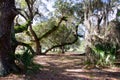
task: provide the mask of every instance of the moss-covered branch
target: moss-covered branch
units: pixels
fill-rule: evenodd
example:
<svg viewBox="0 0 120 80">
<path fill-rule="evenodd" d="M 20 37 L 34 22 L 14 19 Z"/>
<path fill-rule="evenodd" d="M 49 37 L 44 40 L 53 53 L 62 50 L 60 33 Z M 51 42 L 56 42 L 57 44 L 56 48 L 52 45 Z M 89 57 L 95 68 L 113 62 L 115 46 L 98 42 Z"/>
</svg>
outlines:
<svg viewBox="0 0 120 80">
<path fill-rule="evenodd" d="M 80 35 L 77 34 L 78 30 L 78 25 L 74 26 L 76 27 L 76 30 L 74 31 L 76 31 L 74 35 L 74 39 L 75 38 L 73 41 L 64 43 L 62 44 L 60 44 L 53 46 L 45 51 L 43 54 L 45 54 L 51 50 L 55 48 L 62 47 L 62 46 L 71 45 L 75 43 L 76 41 L 77 43 L 78 37 Z"/>
<path fill-rule="evenodd" d="M 31 23 L 30 21 L 26 21 L 28 22 L 23 25 L 18 25 L 14 27 L 15 34 L 16 33 L 20 33 L 24 31 L 27 31 L 28 27 Z"/>
<path fill-rule="evenodd" d="M 54 32 L 59 28 L 61 23 L 63 22 L 61 21 L 67 21 L 66 17 L 62 17 L 59 22 L 57 26 L 55 26 L 50 30 L 41 36 L 39 39 L 40 40 L 48 36 L 52 33 Z"/>
</svg>

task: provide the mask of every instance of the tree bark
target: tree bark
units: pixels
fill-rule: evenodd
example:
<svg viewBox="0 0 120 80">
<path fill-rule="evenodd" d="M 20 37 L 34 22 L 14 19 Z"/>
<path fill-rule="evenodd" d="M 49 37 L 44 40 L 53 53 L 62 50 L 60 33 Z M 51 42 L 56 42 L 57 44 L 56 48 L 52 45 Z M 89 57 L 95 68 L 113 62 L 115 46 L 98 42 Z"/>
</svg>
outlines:
<svg viewBox="0 0 120 80">
<path fill-rule="evenodd" d="M 65 53 L 64 46 L 61 46 L 60 49 L 61 49 L 61 53 L 64 54 Z"/>
<path fill-rule="evenodd" d="M 33 35 L 36 46 L 36 55 L 42 55 L 41 49 L 41 45 L 37 36 L 35 32 L 33 31 L 32 26 L 31 24 L 30 26 L 30 30 L 32 35 Z"/>
<path fill-rule="evenodd" d="M 7 74 L 16 69 L 15 66 L 14 59 L 10 56 L 12 55 L 11 51 L 12 53 L 11 46 L 11 29 L 14 19 L 15 15 L 16 17 L 17 12 L 15 8 L 15 4 L 14 0 L 0 0 L 0 76 L 3 76 Z"/>
</svg>

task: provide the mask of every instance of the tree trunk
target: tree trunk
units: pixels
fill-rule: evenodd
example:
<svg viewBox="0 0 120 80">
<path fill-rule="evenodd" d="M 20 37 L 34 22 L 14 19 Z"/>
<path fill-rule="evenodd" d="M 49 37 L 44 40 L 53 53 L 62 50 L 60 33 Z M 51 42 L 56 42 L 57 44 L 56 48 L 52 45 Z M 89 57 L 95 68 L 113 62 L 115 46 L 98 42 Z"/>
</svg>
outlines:
<svg viewBox="0 0 120 80">
<path fill-rule="evenodd" d="M 14 19 L 14 18 L 16 15 L 17 14 L 15 10 L 15 5 L 14 7 L 15 3 L 14 0 L 0 0 L 0 76 L 6 75 L 7 74 L 16 69 L 15 66 L 14 60 L 11 56 L 12 52 L 11 54 L 11 29 Z"/>
<path fill-rule="evenodd" d="M 60 48 L 63 55 L 65 53 L 64 46 L 62 46 Z"/>
<path fill-rule="evenodd" d="M 35 41 L 36 47 L 36 55 L 42 55 L 41 46 L 38 38 L 35 32 L 33 31 L 32 26 L 33 25 L 30 25 L 30 29 L 31 33 L 33 36 Z"/>
</svg>

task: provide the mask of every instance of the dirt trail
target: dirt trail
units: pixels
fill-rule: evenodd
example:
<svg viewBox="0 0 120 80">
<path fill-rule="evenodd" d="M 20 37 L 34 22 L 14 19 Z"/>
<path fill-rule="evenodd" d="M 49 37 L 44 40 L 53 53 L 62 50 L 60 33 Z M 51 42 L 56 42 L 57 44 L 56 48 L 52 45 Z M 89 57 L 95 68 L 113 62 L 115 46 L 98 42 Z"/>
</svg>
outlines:
<svg viewBox="0 0 120 80">
<path fill-rule="evenodd" d="M 12 74 L 6 77 L 2 78 L 0 78 L 0 80 L 120 80 L 120 68 L 103 69 L 103 70 L 96 69 L 86 70 L 81 67 L 83 67 L 82 62 L 84 61 L 83 58 L 85 57 L 73 55 L 48 55 L 46 56 L 39 56 L 35 57 L 35 62 L 39 63 L 37 64 L 41 64 L 45 67 L 43 69 L 34 74 L 28 75 L 18 75 Z"/>
</svg>

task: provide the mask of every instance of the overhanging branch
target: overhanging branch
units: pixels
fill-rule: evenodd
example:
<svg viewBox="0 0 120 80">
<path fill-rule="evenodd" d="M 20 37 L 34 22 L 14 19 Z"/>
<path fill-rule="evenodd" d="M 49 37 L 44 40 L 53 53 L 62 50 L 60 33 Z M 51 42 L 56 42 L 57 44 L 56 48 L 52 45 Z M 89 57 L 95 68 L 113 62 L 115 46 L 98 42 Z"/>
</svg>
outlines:
<svg viewBox="0 0 120 80">
<path fill-rule="evenodd" d="M 71 45 L 75 43 L 76 41 L 77 43 L 78 38 L 78 34 L 77 33 L 78 29 L 78 25 L 74 26 L 76 27 L 76 30 L 74 31 L 76 31 L 74 35 L 75 39 L 73 41 L 61 44 L 53 46 L 45 51 L 44 54 L 45 54 L 51 50 L 55 48 L 64 46 L 69 45 Z"/>
<path fill-rule="evenodd" d="M 55 26 L 50 30 L 41 36 L 39 39 L 40 40 L 43 38 L 48 36 L 59 28 L 61 23 L 63 22 L 61 21 L 67 21 L 66 18 L 67 17 L 62 17 L 59 22 L 57 26 Z"/>
</svg>

